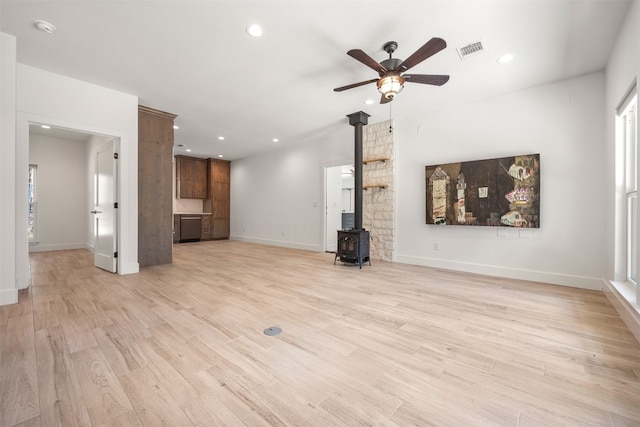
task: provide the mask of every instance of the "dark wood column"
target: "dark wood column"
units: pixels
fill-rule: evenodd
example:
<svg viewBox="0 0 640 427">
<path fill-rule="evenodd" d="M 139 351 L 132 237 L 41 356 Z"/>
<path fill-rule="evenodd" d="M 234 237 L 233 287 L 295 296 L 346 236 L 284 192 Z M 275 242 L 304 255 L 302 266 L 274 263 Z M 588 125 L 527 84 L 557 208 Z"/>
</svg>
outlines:
<svg viewBox="0 0 640 427">
<path fill-rule="evenodd" d="M 173 238 L 172 234 L 173 216 L 172 186 L 173 180 L 172 166 L 173 160 L 173 122 L 176 115 L 139 105 L 138 118 L 138 260 L 140 267 L 172 263 L 172 246 Z"/>
</svg>

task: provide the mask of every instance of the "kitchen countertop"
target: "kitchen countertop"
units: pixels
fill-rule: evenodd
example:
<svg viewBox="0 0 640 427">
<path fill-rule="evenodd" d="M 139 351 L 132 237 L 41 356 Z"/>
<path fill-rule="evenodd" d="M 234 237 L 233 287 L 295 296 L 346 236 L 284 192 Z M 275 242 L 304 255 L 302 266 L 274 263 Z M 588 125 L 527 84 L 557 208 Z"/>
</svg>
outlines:
<svg viewBox="0 0 640 427">
<path fill-rule="evenodd" d="M 196 212 L 174 212 L 174 215 L 212 215 L 212 213 Z"/>
</svg>

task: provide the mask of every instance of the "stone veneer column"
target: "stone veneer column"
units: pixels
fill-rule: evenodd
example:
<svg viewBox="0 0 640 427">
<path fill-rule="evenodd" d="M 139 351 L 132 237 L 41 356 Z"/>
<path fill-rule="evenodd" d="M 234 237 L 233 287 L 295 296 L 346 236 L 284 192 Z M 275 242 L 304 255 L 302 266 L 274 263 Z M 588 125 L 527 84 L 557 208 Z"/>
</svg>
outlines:
<svg viewBox="0 0 640 427">
<path fill-rule="evenodd" d="M 370 257 L 374 260 L 392 261 L 394 253 L 395 233 L 395 131 L 390 132 L 390 127 L 395 130 L 395 126 L 392 120 L 365 126 L 363 130 L 363 159 L 366 161 L 371 159 L 386 158 L 387 161 L 371 162 L 363 166 L 363 186 L 377 185 L 386 186 L 386 188 L 370 188 L 363 191 L 363 227 L 370 232 L 371 239 L 370 244 Z"/>
</svg>

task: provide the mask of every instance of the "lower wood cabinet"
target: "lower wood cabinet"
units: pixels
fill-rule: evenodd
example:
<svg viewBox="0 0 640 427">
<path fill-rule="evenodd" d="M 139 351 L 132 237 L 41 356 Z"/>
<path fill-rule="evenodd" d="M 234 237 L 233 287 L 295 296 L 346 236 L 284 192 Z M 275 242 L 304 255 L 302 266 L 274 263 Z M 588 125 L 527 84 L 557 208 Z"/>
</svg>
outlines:
<svg viewBox="0 0 640 427">
<path fill-rule="evenodd" d="M 200 216 L 201 220 L 201 240 L 211 240 L 211 214 L 185 214 L 185 216 L 191 217 Z M 181 239 L 181 214 L 174 214 L 173 229 L 173 243 L 179 243 Z"/>
<path fill-rule="evenodd" d="M 180 239 L 180 215 L 176 214 L 174 214 L 173 231 L 173 243 L 178 243 Z"/>
<path fill-rule="evenodd" d="M 211 235 L 210 230 L 211 230 L 211 226 L 210 215 L 202 215 L 202 219 L 201 223 L 202 229 L 201 239 L 204 240 L 210 239 Z"/>
</svg>

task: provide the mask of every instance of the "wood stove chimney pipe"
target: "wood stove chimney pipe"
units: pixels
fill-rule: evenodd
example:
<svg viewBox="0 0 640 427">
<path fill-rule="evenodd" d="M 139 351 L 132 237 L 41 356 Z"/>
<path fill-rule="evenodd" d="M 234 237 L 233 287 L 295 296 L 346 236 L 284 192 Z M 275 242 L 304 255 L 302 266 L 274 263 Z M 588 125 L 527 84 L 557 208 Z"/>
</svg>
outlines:
<svg viewBox="0 0 640 427">
<path fill-rule="evenodd" d="M 360 111 L 347 115 L 350 125 L 354 126 L 355 130 L 355 137 L 354 144 L 355 148 L 354 159 L 355 200 L 354 219 L 354 231 L 363 230 L 362 226 L 363 210 L 363 184 L 362 180 L 363 160 L 363 126 L 368 124 L 368 120 L 369 114 Z"/>
</svg>

